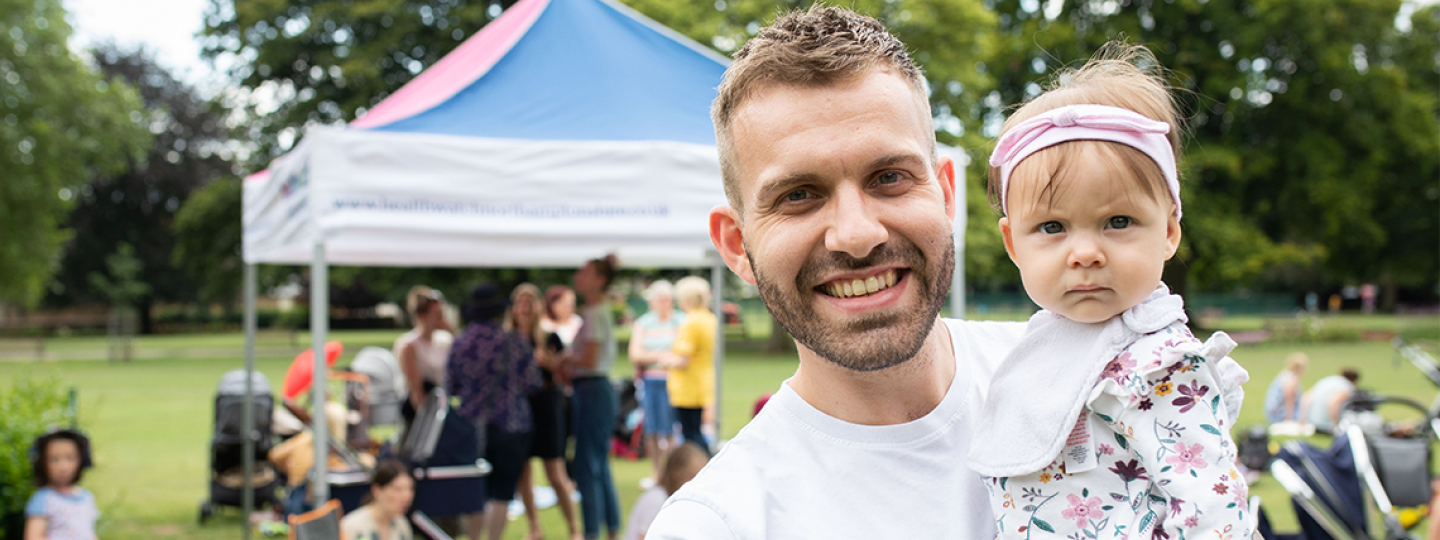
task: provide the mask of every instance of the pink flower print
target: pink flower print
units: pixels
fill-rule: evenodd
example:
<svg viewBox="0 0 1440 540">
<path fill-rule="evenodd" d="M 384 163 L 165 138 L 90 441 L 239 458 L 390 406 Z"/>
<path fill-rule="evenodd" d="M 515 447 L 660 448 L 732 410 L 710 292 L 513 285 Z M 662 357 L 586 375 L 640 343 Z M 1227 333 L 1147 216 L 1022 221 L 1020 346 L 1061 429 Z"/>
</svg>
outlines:
<svg viewBox="0 0 1440 540">
<path fill-rule="evenodd" d="M 1113 447 L 1107 444 L 1101 444 L 1099 448 L 1100 453 L 1104 455 L 1113 455 L 1114 451 Z"/>
<path fill-rule="evenodd" d="M 1100 498 L 1096 497 L 1090 497 L 1087 501 L 1074 494 L 1068 494 L 1067 499 L 1071 506 L 1061 512 L 1063 518 L 1076 520 L 1077 527 L 1082 529 L 1087 527 L 1089 520 L 1099 518 L 1101 514 L 1100 507 L 1102 503 Z"/>
<path fill-rule="evenodd" d="M 1187 528 L 1194 528 L 1198 526 L 1198 516 L 1193 515 L 1187 518 L 1186 518 L 1184 523 Z"/>
<path fill-rule="evenodd" d="M 1166 462 L 1175 467 L 1177 473 L 1182 474 L 1188 472 L 1191 468 L 1198 469 L 1202 469 L 1208 466 L 1201 455 L 1203 448 L 1201 444 L 1197 443 L 1188 447 L 1183 441 L 1175 444 L 1174 449 L 1175 455 L 1166 458 Z"/>
<path fill-rule="evenodd" d="M 1105 368 L 1102 374 L 1102 378 L 1107 378 L 1115 381 L 1118 383 L 1123 383 L 1126 373 L 1134 368 L 1136 363 L 1129 351 L 1125 351 L 1119 356 L 1108 363 Z"/>
</svg>

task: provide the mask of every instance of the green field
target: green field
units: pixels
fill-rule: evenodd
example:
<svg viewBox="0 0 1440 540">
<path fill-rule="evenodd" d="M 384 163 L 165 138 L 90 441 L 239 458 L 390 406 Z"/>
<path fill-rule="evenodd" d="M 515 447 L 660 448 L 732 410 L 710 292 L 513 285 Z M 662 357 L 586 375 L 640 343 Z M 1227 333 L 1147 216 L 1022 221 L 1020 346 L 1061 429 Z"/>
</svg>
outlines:
<svg viewBox="0 0 1440 540">
<path fill-rule="evenodd" d="M 21 341 L 0 341 L 0 385 L 19 377 L 58 377 L 63 385 L 78 388 L 81 399 L 80 422 L 94 440 L 97 466 L 83 483 L 94 492 L 104 515 L 99 536 L 109 539 L 148 538 L 217 539 L 238 537 L 239 511 L 228 509 L 202 527 L 196 524 L 198 502 L 207 495 L 207 451 L 212 423 L 214 387 L 222 373 L 242 366 L 239 334 L 141 337 L 136 340 L 138 360 L 128 364 L 96 360 L 32 361 L 16 355 L 34 344 Z M 1279 372 L 1287 355 L 1297 351 L 1309 354 L 1312 366 L 1303 379 L 1306 385 L 1349 365 L 1362 371 L 1361 387 L 1379 392 L 1409 396 L 1429 404 L 1438 390 L 1408 364 L 1395 362 L 1388 342 L 1358 342 L 1242 345 L 1232 356 L 1252 373 L 1239 427 L 1263 423 L 1262 403 L 1265 386 Z M 730 438 L 748 419 L 753 402 L 761 394 L 772 391 L 795 370 L 794 356 L 769 356 L 750 351 L 755 347 L 736 343 L 728 357 L 725 370 L 722 433 Z M 273 353 L 257 358 L 257 366 L 277 387 L 293 354 L 291 335 L 281 333 L 264 335 L 260 348 Z M 1355 317 L 1364 328 L 1427 336 L 1440 333 L 1440 318 Z M 1294 517 L 1281 489 L 1266 476 L 1252 488 L 1261 497 L 1278 530 L 1294 530 Z M 626 512 L 639 493 L 638 480 L 649 473 L 649 463 L 614 460 L 615 477 Z M 43 347 L 51 356 L 103 357 L 104 338 L 47 339 Z M 346 346 L 346 359 L 365 345 L 388 347 L 396 332 L 364 332 L 334 333 Z M 551 538 L 563 537 L 564 528 L 557 509 L 544 511 L 545 529 Z M 1262 320 L 1218 321 L 1217 327 L 1247 330 L 1265 326 Z M 526 528 L 523 521 L 512 522 L 507 538 L 521 538 Z M 631 372 L 623 360 L 614 368 L 617 376 Z M 298 334 L 293 343 L 308 344 L 308 335 Z"/>
</svg>

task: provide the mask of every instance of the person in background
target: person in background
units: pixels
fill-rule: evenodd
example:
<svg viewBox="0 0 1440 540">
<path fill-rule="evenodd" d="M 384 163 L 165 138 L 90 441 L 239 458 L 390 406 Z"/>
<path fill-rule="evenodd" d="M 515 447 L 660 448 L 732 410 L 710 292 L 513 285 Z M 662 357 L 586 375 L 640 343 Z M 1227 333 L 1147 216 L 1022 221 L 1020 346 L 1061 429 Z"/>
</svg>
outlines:
<svg viewBox="0 0 1440 540">
<path fill-rule="evenodd" d="M 575 290 L 584 297 L 583 325 L 564 360 L 573 373 L 573 427 L 575 436 L 574 469 L 575 478 L 580 494 L 585 538 L 598 538 L 603 519 L 611 539 L 621 533 L 618 497 L 611 473 L 608 457 L 609 443 L 618 413 L 618 400 L 608 375 L 616 359 L 617 351 L 613 320 L 606 293 L 615 276 L 618 264 L 612 255 L 589 261 L 577 271 L 574 278 Z"/>
<path fill-rule="evenodd" d="M 487 503 L 484 511 L 466 517 L 466 532 L 472 540 L 479 540 L 483 531 L 492 540 L 501 539 L 507 522 L 508 502 L 513 499 L 522 468 L 528 460 L 533 434 L 529 395 L 540 386 L 541 380 L 530 342 L 515 332 L 505 330 L 500 324 L 510 301 L 493 284 L 482 284 L 474 289 L 465 310 L 468 325 L 452 347 L 448 364 L 447 391 L 461 400 L 457 414 L 475 423 L 479 454 L 493 466 L 486 480 Z"/>
<path fill-rule="evenodd" d="M 665 452 L 674 445 L 673 433 L 676 421 L 667 388 L 668 370 L 658 363 L 668 353 L 684 320 L 684 315 L 675 313 L 674 288 L 667 280 L 656 280 L 643 293 L 650 309 L 634 322 L 629 347 L 630 360 L 641 372 L 641 400 L 644 413 L 644 450 L 651 459 L 654 469 L 653 479 L 660 479 Z"/>
<path fill-rule="evenodd" d="M 568 351 L 583 322 L 582 317 L 576 313 L 576 293 L 570 287 L 563 285 L 553 285 L 546 289 L 544 299 L 544 313 L 540 323 L 543 330 L 557 335 Z"/>
<path fill-rule="evenodd" d="M 694 443 L 709 453 L 711 449 L 702 433 L 703 412 L 705 408 L 714 402 L 715 384 L 713 360 L 718 319 L 708 309 L 711 293 L 708 281 L 702 278 L 691 276 L 679 280 L 676 285 L 676 295 L 686 318 L 678 333 L 670 352 L 660 363 L 670 370 L 668 388 L 670 399 L 682 428 L 682 435 L 687 443 Z"/>
<path fill-rule="evenodd" d="M 406 379 L 408 398 L 402 405 L 402 414 L 408 423 L 414 416 L 415 412 L 424 402 L 426 396 L 433 388 L 445 386 L 446 364 L 453 338 L 451 326 L 445 317 L 445 299 L 439 291 L 425 286 L 414 286 L 407 295 L 406 306 L 415 328 L 397 338 L 394 344 L 393 352 Z"/>
<path fill-rule="evenodd" d="M 1303 387 L 1300 381 L 1308 365 L 1308 358 L 1304 353 L 1296 352 L 1287 357 L 1285 369 L 1273 380 L 1267 389 L 1264 404 L 1267 421 L 1271 424 L 1286 421 L 1299 421 L 1301 416 L 1301 397 L 1303 393 Z"/>
<path fill-rule="evenodd" d="M 1305 421 L 1315 426 L 1316 430 L 1327 433 L 1331 433 L 1339 420 L 1342 406 L 1355 392 L 1359 374 L 1354 368 L 1343 368 L 1341 374 L 1324 377 L 1315 383 L 1310 390 L 1303 394 L 1301 405 Z"/>
<path fill-rule="evenodd" d="M 624 540 L 643 540 L 650 525 L 668 497 L 693 478 L 709 460 L 708 454 L 698 445 L 687 443 L 677 448 L 666 457 L 657 484 L 649 488 L 640 495 L 632 509 L 627 524 Z"/>
<path fill-rule="evenodd" d="M 529 456 L 541 459 L 547 477 L 557 496 L 558 503 L 573 540 L 581 537 L 571 492 L 573 488 L 565 469 L 566 431 L 564 412 L 564 393 L 552 372 L 558 351 L 547 350 L 545 344 L 549 333 L 541 328 L 540 321 L 544 309 L 540 291 L 534 284 L 522 283 L 513 290 L 511 297 L 512 306 L 505 322 L 505 329 L 515 332 L 528 341 L 535 350 L 536 363 L 540 368 L 542 383 L 529 397 L 534 435 Z M 533 470 L 528 458 L 522 468 L 518 488 L 530 529 L 529 539 L 535 540 L 544 539 L 534 498 Z"/>
<path fill-rule="evenodd" d="M 344 537 L 350 540 L 412 540 L 415 536 L 406 517 L 415 494 L 415 482 L 409 468 L 397 460 L 387 459 L 378 463 L 371 477 L 370 491 L 365 497 L 361 507 L 343 517 L 340 525 Z"/>
<path fill-rule="evenodd" d="M 58 430 L 39 437 L 34 444 L 31 464 L 34 483 L 38 488 L 31 496 L 25 507 L 24 540 L 96 540 L 95 523 L 99 516 L 94 497 L 89 491 L 78 485 L 85 469 L 91 467 L 89 439 L 73 430 Z"/>
</svg>

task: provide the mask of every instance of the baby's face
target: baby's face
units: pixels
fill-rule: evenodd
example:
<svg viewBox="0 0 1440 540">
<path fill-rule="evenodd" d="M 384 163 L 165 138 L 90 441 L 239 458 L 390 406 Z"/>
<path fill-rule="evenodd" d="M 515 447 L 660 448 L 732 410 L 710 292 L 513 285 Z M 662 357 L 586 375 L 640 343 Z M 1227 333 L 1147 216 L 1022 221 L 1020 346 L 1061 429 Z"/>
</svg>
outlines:
<svg viewBox="0 0 1440 540">
<path fill-rule="evenodd" d="M 1041 307 L 1075 321 L 1089 323 L 1104 322 L 1143 301 L 1158 286 L 1165 261 L 1174 254 L 1180 239 L 1180 230 L 1167 192 L 1155 197 L 1137 191 L 1132 170 L 1096 152 L 1085 152 L 1069 168 L 1054 197 L 1042 191 L 1049 178 L 1040 174 L 1014 174 L 1011 179 L 1007 199 L 1009 214 L 999 222 L 1007 251 L 1020 270 L 1023 283 L 1029 297 Z"/>
</svg>

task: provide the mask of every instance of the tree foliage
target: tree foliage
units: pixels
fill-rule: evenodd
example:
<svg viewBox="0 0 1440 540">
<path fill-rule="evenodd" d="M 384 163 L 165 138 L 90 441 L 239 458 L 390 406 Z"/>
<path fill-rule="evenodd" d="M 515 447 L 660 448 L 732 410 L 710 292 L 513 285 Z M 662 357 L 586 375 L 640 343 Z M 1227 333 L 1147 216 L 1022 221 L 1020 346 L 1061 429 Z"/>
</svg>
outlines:
<svg viewBox="0 0 1440 540">
<path fill-rule="evenodd" d="M 70 32 L 61 0 L 0 0 L 0 168 L 5 174 L 0 186 L 0 267 L 0 300 L 29 306 L 39 300 L 69 232 L 59 226 L 78 188 L 97 175 L 112 173 L 141 158 L 149 137 L 143 128 L 138 96 L 128 85 L 98 75 L 66 48 Z"/>
<path fill-rule="evenodd" d="M 119 174 L 98 176 L 80 188 L 67 225 L 76 232 L 66 248 L 48 303 L 52 305 L 113 301 L 103 291 L 92 287 L 92 275 L 100 274 L 117 281 L 122 277 L 110 274 L 109 259 L 120 245 L 132 245 L 132 256 L 139 264 L 137 279 L 152 286 L 149 290 L 128 300 L 140 311 L 142 331 L 150 331 L 149 306 L 157 301 L 194 301 L 197 287 L 219 277 L 185 271 L 182 266 L 172 264 L 172 253 L 176 244 L 172 224 L 176 214 L 194 189 L 230 172 L 229 130 L 217 105 L 199 96 L 194 88 L 176 79 L 144 49 L 126 51 L 104 44 L 93 53 L 100 71 L 137 89 L 143 105 L 142 119 L 153 137 L 145 159 Z"/>
<path fill-rule="evenodd" d="M 212 0 L 205 26 L 204 52 L 211 57 L 233 56 L 240 59 L 228 73 L 242 91 L 268 96 L 245 104 L 245 113 L 252 119 L 243 138 L 258 143 L 261 151 L 254 154 L 261 164 L 289 149 L 305 126 L 349 122 L 444 56 L 516 1 L 464 0 L 304 0 L 296 1 Z"/>
</svg>

